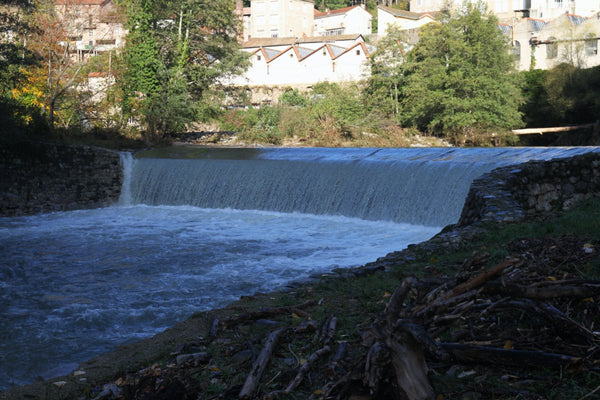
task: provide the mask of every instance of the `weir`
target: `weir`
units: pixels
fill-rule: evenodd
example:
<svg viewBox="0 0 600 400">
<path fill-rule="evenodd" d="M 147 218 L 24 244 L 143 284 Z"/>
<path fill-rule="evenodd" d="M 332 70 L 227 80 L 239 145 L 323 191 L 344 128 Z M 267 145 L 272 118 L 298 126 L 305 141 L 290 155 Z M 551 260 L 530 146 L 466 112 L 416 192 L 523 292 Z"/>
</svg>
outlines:
<svg viewBox="0 0 600 400">
<path fill-rule="evenodd" d="M 394 149 L 324 149 L 320 148 L 274 149 L 214 149 L 180 148 L 158 156 L 142 154 L 128 165 L 132 168 L 130 186 L 124 185 L 123 191 L 127 197 L 126 203 L 154 205 L 188 205 L 206 208 L 227 208 L 243 210 L 268 210 L 288 213 L 293 212 L 321 215 L 338 215 L 370 220 L 377 220 L 433 226 L 442 226 L 457 222 L 470 184 L 475 178 L 497 167 L 535 159 L 546 159 L 576 155 L 593 149 L 580 148 L 498 148 L 476 149 L 452 148 Z"/>
</svg>

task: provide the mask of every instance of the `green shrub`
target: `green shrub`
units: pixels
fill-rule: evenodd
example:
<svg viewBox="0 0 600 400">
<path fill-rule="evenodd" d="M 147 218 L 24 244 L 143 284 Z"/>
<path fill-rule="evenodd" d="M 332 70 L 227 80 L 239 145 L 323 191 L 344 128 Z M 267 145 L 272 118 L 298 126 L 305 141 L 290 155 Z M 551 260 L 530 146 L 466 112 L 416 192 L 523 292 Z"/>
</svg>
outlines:
<svg viewBox="0 0 600 400">
<path fill-rule="evenodd" d="M 296 89 L 288 89 L 280 96 L 279 100 L 279 104 L 284 106 L 288 106 L 305 107 L 309 104 L 309 98 L 301 93 Z"/>
</svg>

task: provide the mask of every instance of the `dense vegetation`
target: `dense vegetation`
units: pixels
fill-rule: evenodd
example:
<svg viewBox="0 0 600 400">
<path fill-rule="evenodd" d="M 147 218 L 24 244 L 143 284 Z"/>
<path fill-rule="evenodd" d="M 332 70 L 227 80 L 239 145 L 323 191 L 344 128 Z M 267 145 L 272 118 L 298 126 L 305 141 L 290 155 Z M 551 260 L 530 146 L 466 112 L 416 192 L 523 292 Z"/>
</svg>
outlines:
<svg viewBox="0 0 600 400">
<path fill-rule="evenodd" d="M 440 24 L 429 24 L 422 29 L 419 42 L 412 46 L 400 31 L 393 30 L 377 44 L 377 50 L 370 58 L 372 74 L 366 81 L 349 84 L 320 83 L 307 93 L 289 88 L 275 105 L 251 104 L 242 89 L 241 95 L 218 85 L 222 77 L 243 72 L 248 63 L 237 42 L 239 26 L 233 12 L 234 0 L 118 0 L 119 13 L 128 29 L 127 45 L 122 52 L 95 56 L 88 62 L 73 60 L 63 47 L 68 22 L 56 16 L 50 0 L 33 3 L 23 0 L 12 0 L 0 9 L 0 32 L 9 32 L 15 40 L 3 42 L 0 48 L 0 115 L 5 137 L 18 133 L 53 132 L 111 131 L 127 136 L 143 136 L 148 143 L 163 140 L 166 134 L 181 132 L 191 128 L 195 122 L 217 123 L 221 130 L 238 132 L 239 140 L 274 144 L 402 146 L 409 144 L 416 132 L 457 144 L 481 145 L 511 142 L 510 130 L 522 126 L 543 126 L 592 122 L 600 110 L 598 68 L 584 69 L 564 63 L 549 71 L 534 70 L 516 73 L 506 39 L 497 27 L 497 20 L 480 5 L 471 5 L 453 14 L 443 14 Z M 108 85 L 100 97 L 84 84 L 89 72 L 108 74 Z M 352 0 L 316 1 L 317 8 L 334 8 L 354 4 Z M 374 8 L 378 3 L 401 8 L 408 4 L 401 1 L 368 1 L 367 7 Z"/>
</svg>

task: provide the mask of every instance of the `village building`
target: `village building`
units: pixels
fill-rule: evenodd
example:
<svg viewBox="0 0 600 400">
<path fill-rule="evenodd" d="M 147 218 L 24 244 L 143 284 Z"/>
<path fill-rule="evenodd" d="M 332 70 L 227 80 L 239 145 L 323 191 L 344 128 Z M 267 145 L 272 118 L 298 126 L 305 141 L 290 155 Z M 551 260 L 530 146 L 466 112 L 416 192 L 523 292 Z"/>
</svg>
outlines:
<svg viewBox="0 0 600 400">
<path fill-rule="evenodd" d="M 56 0 L 56 10 L 61 19 L 65 29 L 68 33 L 68 50 L 80 61 L 92 55 L 118 49 L 123 46 L 127 32 L 123 27 L 122 18 L 112 0 Z"/>
<path fill-rule="evenodd" d="M 318 10 L 314 10 L 314 32 L 315 36 L 335 36 L 347 34 L 353 34 L 370 35 L 372 32 L 372 15 L 366 10 L 363 4 L 322 12 Z"/>
<path fill-rule="evenodd" d="M 406 31 L 412 39 L 411 42 L 416 42 L 418 31 L 422 26 L 435 21 L 435 12 L 414 12 L 391 8 L 383 6 L 378 6 L 378 36 L 381 37 L 386 35 L 388 30 L 391 26 L 396 26 L 399 30 Z"/>
<path fill-rule="evenodd" d="M 263 38 L 251 39 L 243 45 L 243 51 L 247 52 L 251 63 L 249 69 L 241 76 L 235 77 L 224 83 L 231 86 L 246 87 L 252 92 L 252 103 L 267 103 L 276 102 L 280 94 L 288 88 L 295 88 L 301 90 L 306 90 L 320 82 L 355 82 L 364 79 L 370 75 L 368 60 L 373 49 L 366 44 L 363 35 L 348 35 L 328 36 L 326 41 L 321 37 L 287 38 Z"/>
<path fill-rule="evenodd" d="M 565 13 L 569 13 L 577 15 L 590 16 L 600 11 L 600 0 L 486 0 L 487 8 L 490 12 L 494 13 L 502 22 L 508 22 L 513 18 L 529 17 L 543 19 L 554 19 Z M 463 4 L 463 0 L 410 0 L 410 11 L 415 12 L 425 12 L 440 11 L 448 6 L 453 7 L 458 7 Z M 471 2 L 475 3 L 479 0 L 470 0 Z"/>
<path fill-rule="evenodd" d="M 561 63 L 569 63 L 578 67 L 587 68 L 600 65 L 600 58 L 597 53 L 598 41 L 600 34 L 600 21 L 599 14 L 589 18 L 571 14 L 561 14 L 560 16 L 551 20 L 545 20 L 530 18 L 525 18 L 515 21 L 514 25 L 506 25 L 503 30 L 510 36 L 517 69 L 522 70 L 528 70 L 532 68 L 545 69 L 550 69 Z"/>
<path fill-rule="evenodd" d="M 313 36 L 314 22 L 314 0 L 251 0 L 249 23 L 247 27 L 249 33 L 244 35 L 247 39 L 260 38 L 294 37 Z"/>
</svg>

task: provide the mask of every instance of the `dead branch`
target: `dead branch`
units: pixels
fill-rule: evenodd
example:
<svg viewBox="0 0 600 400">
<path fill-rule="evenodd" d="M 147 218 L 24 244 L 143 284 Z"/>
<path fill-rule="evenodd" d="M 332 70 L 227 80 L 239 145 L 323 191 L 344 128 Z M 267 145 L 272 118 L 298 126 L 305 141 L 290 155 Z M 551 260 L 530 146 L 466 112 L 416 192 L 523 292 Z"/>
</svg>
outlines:
<svg viewBox="0 0 600 400">
<path fill-rule="evenodd" d="M 398 324 L 395 330 L 388 335 L 385 340 L 385 344 L 388 350 L 395 373 L 395 380 L 397 385 L 408 399 L 433 399 L 435 394 L 429 382 L 427 375 L 428 370 L 423 352 L 423 342 L 427 342 L 413 324 L 405 321 Z"/>
<path fill-rule="evenodd" d="M 332 342 L 335 335 L 337 324 L 337 318 L 334 316 L 332 316 L 327 319 L 322 328 L 321 333 L 319 340 L 320 344 L 328 344 Z"/>
<path fill-rule="evenodd" d="M 295 378 L 289 384 L 284 391 L 287 395 L 293 390 L 299 385 L 310 368 L 315 362 L 319 358 L 324 355 L 330 353 L 330 346 L 327 345 L 322 348 L 314 352 L 308 359 L 301 367 Z"/>
<path fill-rule="evenodd" d="M 211 338 L 215 338 L 218 332 L 219 325 L 219 321 L 218 317 L 214 316 L 211 323 L 211 327 L 209 333 L 209 337 Z"/>
<path fill-rule="evenodd" d="M 229 328 L 240 323 L 250 321 L 254 321 L 258 319 L 270 317 L 276 315 L 292 313 L 307 315 L 301 309 L 314 305 L 314 300 L 309 300 L 305 302 L 297 305 L 271 308 L 266 308 L 258 311 L 245 313 L 237 316 L 229 318 L 223 321 L 222 324 L 224 328 Z"/>
<path fill-rule="evenodd" d="M 600 295 L 600 284 L 596 283 L 588 283 L 579 285 L 551 286 L 538 287 L 532 286 L 526 286 L 515 284 L 503 284 L 499 282 L 487 282 L 484 287 L 484 292 L 488 294 L 499 294 L 516 298 L 520 297 L 532 299 L 548 299 L 562 297 L 566 297 L 585 298 Z"/>
<path fill-rule="evenodd" d="M 348 342 L 342 340 L 338 345 L 336 352 L 332 359 L 329 361 L 328 368 L 328 374 L 331 376 L 337 375 L 338 371 L 342 369 L 338 365 L 345 355 L 348 348 Z"/>
<path fill-rule="evenodd" d="M 246 380 L 239 394 L 239 399 L 247 399 L 251 397 L 256 390 L 261 377 L 270 359 L 280 337 L 284 333 L 287 328 L 281 328 L 272 332 L 268 337 L 263 348 L 258 357 L 253 364 L 251 371 Z"/>
<path fill-rule="evenodd" d="M 535 367 L 535 368 L 568 366 L 572 367 L 580 365 L 582 361 L 582 358 L 559 354 L 536 351 L 528 351 L 516 350 L 493 347 L 479 346 L 454 343 L 439 343 L 442 349 L 453 356 L 457 362 L 478 363 L 523 367 Z"/>
<path fill-rule="evenodd" d="M 498 275 L 502 273 L 505 269 L 511 266 L 516 266 L 523 263 L 520 259 L 509 258 L 487 270 L 477 275 L 468 281 L 455 287 L 450 293 L 447 298 L 456 296 L 469 291 L 482 285 L 486 282 Z"/>
<path fill-rule="evenodd" d="M 416 279 L 412 277 L 406 277 L 402 282 L 400 286 L 395 290 L 390 299 L 384 311 L 384 315 L 390 315 L 396 318 L 398 317 L 403 309 L 403 303 L 411 288 L 415 286 Z"/>
<path fill-rule="evenodd" d="M 562 331 L 573 339 L 586 342 L 589 341 L 596 341 L 600 339 L 600 335 L 591 331 L 575 321 L 568 317 L 561 311 L 549 304 L 545 303 L 536 303 L 528 299 L 522 299 L 519 301 L 512 301 L 505 304 L 513 306 L 517 306 L 530 311 L 534 312 L 552 323 L 555 328 Z"/>
</svg>

